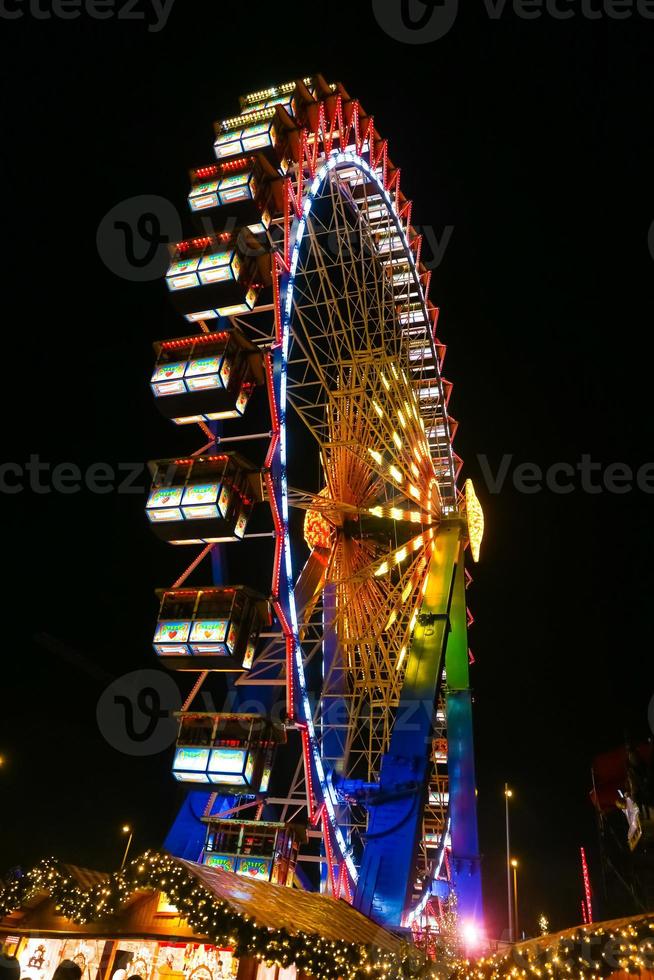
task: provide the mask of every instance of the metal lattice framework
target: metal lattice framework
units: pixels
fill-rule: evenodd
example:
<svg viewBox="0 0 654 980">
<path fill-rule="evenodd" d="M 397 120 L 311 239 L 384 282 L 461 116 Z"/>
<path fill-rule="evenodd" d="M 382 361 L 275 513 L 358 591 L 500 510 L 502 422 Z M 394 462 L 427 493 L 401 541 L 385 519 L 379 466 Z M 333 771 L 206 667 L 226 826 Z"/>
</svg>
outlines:
<svg viewBox="0 0 654 980">
<path fill-rule="evenodd" d="M 284 689 L 288 729 L 298 731 L 301 754 L 285 794 L 226 802 L 213 792 L 203 800 L 203 814 L 233 815 L 251 807 L 289 821 L 305 811 L 311 830 L 306 860 L 321 862 L 323 889 L 366 907 L 366 898 L 357 898 L 357 883 L 368 843 L 371 799 L 384 800 L 384 768 L 398 723 L 417 628 L 421 632 L 434 579 L 441 526 L 460 526 L 466 505 L 455 486 L 461 462 L 451 448 L 456 425 L 447 409 L 452 386 L 441 377 L 444 349 L 435 338 L 439 311 L 427 300 L 430 274 L 420 263 L 421 238 L 411 227 L 411 206 L 400 190 L 400 177 L 372 120 L 340 85 L 329 85 L 319 76 L 243 97 L 241 114 L 216 126 L 219 163 L 194 174 L 203 181 L 253 166 L 256 157 L 245 154 L 247 134 L 268 127 L 269 141 L 256 150 L 269 170 L 274 165 L 265 202 L 269 222 L 259 238 L 249 284 L 257 294 L 251 310 L 204 310 L 202 303 L 186 318 L 208 333 L 217 314 L 244 332 L 262 353 L 269 414 L 261 428 L 268 441 L 261 474 L 273 527 L 255 536 L 274 536 L 270 598 L 275 615 L 273 627 L 263 634 L 253 667 L 234 679 L 234 690 L 244 697 L 256 689 Z M 403 884 L 402 919 L 405 923 L 432 913 L 451 886 L 462 860 L 478 875 L 476 854 L 452 854 L 447 725 L 448 697 L 444 640 L 433 683 L 424 772 L 412 794 L 419 802 L 419 822 Z M 213 248 L 220 235 L 202 214 L 205 236 L 180 245 L 177 256 Z M 218 444 L 240 441 L 198 421 L 208 439 L 196 456 Z M 219 546 L 208 542 L 176 586 Z M 293 441 L 298 431 L 310 450 L 300 458 L 293 455 Z M 197 697 L 209 674 L 200 673 L 185 707 Z M 303 517 L 304 534 L 297 537 L 291 511 Z M 309 678 L 314 688 L 319 664 L 319 692 L 312 705 Z M 200 184 L 205 198 L 223 185 Z M 472 753 L 471 732 L 462 751 Z M 467 691 L 467 645 L 463 681 Z M 320 838 L 320 856 L 310 845 Z"/>
</svg>

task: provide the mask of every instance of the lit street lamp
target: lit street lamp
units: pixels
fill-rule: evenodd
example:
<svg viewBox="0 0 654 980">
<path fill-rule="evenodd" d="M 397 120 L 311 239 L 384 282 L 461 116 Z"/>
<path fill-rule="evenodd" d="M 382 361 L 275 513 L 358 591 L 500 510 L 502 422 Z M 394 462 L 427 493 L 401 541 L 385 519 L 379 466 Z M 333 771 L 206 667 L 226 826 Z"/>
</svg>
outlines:
<svg viewBox="0 0 654 980">
<path fill-rule="evenodd" d="M 132 841 L 133 837 L 133 829 L 128 825 L 124 825 L 122 828 L 122 833 L 129 835 L 123 857 L 122 862 L 120 866 L 120 870 L 122 870 L 126 863 Z"/>
<path fill-rule="evenodd" d="M 513 858 L 511 861 L 511 866 L 513 870 L 513 888 L 514 910 L 514 926 L 516 938 L 518 940 L 520 933 L 519 927 L 518 896 L 517 873 L 518 866 L 519 864 L 517 859 Z"/>
<path fill-rule="evenodd" d="M 505 783 L 504 791 L 505 801 L 506 846 L 507 893 L 509 943 L 515 942 L 515 936 L 513 922 L 512 874 L 510 851 L 510 833 L 509 810 L 509 801 L 513 795 L 513 791 L 509 788 L 507 783 Z"/>
</svg>

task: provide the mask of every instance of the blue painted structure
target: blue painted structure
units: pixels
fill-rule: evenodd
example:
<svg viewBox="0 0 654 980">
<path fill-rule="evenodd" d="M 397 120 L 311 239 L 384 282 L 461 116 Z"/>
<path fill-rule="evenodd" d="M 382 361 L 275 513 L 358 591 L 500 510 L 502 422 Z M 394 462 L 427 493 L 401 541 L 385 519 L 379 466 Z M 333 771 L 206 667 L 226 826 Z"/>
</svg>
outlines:
<svg viewBox="0 0 654 980">
<path fill-rule="evenodd" d="M 448 752 L 453 875 L 460 914 L 467 919 L 481 920 L 481 883 L 478 853 L 470 692 L 467 686 L 467 654 L 464 561 L 464 525 L 460 518 L 443 522 L 435 538 L 427 589 L 412 639 L 402 694 L 388 753 L 383 757 L 379 790 L 369 805 L 370 816 L 363 861 L 356 892 L 355 906 L 390 929 L 402 925 L 414 886 L 413 877 L 426 800 L 436 704 L 445 663 L 448 685 L 466 683 L 466 688 L 448 691 Z M 459 661 L 464 657 L 465 671 Z"/>
</svg>

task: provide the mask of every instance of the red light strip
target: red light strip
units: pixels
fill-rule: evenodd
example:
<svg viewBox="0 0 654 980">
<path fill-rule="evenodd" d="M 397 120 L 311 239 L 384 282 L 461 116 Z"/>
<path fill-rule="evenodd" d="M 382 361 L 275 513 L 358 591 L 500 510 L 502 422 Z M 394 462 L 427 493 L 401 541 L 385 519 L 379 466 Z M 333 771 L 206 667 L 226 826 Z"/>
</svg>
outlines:
<svg viewBox="0 0 654 980">
<path fill-rule="evenodd" d="M 423 239 L 423 235 L 417 235 L 410 244 L 411 249 L 415 252 L 415 262 L 416 266 L 419 266 Z"/>
<path fill-rule="evenodd" d="M 273 298 L 275 329 L 276 347 L 282 344 L 282 319 L 281 304 L 280 281 L 281 276 L 284 271 L 288 271 L 288 262 L 285 263 L 281 256 L 276 251 L 273 258 L 272 283 L 273 289 Z M 286 248 L 291 248 L 285 231 Z"/>
<path fill-rule="evenodd" d="M 307 799 L 307 807 L 311 824 L 315 826 L 320 818 L 322 813 L 322 807 L 314 809 L 314 796 L 311 763 L 309 735 L 307 727 L 305 723 L 298 723 L 297 726 L 301 734 L 304 765 L 305 771 L 305 783 Z"/>
<path fill-rule="evenodd" d="M 217 792 L 213 792 L 210 796 L 204 811 L 203 815 L 206 817 L 210 816 L 214 805 L 216 800 L 218 796 Z"/>
<path fill-rule="evenodd" d="M 217 165 L 212 165 L 194 169 L 192 177 L 193 181 L 199 178 L 200 179 L 218 175 L 219 169 Z"/>
<path fill-rule="evenodd" d="M 286 636 L 290 634 L 292 635 L 292 631 L 284 612 L 279 602 L 273 599 L 272 602 L 273 608 L 280 622 L 284 635 Z"/>
<path fill-rule="evenodd" d="M 204 558 L 211 552 L 214 547 L 213 543 L 205 546 L 203 549 L 186 570 L 173 584 L 170 588 L 175 589 L 182 585 Z"/>
<path fill-rule="evenodd" d="M 337 886 L 332 849 L 329 834 L 329 824 L 328 820 L 324 819 L 324 804 L 320 809 L 322 821 L 323 839 L 328 868 L 328 872 L 332 896 L 337 899 Z"/>
<path fill-rule="evenodd" d="M 212 237 L 205 237 L 196 239 L 186 240 L 176 244 L 177 251 L 182 252 L 187 251 L 192 248 L 198 248 L 205 247 L 212 242 Z"/>
<path fill-rule="evenodd" d="M 359 109 L 360 109 L 358 101 L 355 101 L 353 107 L 353 119 L 355 138 L 355 144 L 357 155 L 361 155 L 361 148 L 362 144 L 360 132 L 360 114 Z"/>
<path fill-rule="evenodd" d="M 162 350 L 177 349 L 195 346 L 197 344 L 204 344 L 229 339 L 229 331 L 223 331 L 221 332 L 210 333 L 204 334 L 200 333 L 191 337 L 161 342 L 160 346 Z"/>
<path fill-rule="evenodd" d="M 178 597 L 197 596 L 200 594 L 234 594 L 237 589 L 228 587 L 197 587 L 199 588 L 179 589 L 172 588 L 166 591 L 165 596 L 174 594 Z"/>
<path fill-rule="evenodd" d="M 244 156 L 219 164 L 210 165 L 195 169 L 192 173 L 192 181 L 207 179 L 207 177 L 220 176 L 224 173 L 241 169 L 246 169 L 254 164 L 254 158 L 251 156 Z"/>
<path fill-rule="evenodd" d="M 346 862 L 342 861 L 339 869 L 338 888 L 337 898 L 341 899 L 343 890 L 345 893 L 345 898 L 349 904 L 352 904 L 352 892 Z"/>
<path fill-rule="evenodd" d="M 192 688 L 187 698 L 182 707 L 182 711 L 188 711 L 192 703 L 208 676 L 209 671 L 203 671 L 199 676 Z"/>
<path fill-rule="evenodd" d="M 589 874 L 585 850 L 583 846 L 580 849 L 583 883 L 585 895 L 585 903 L 587 915 L 587 920 L 588 924 L 592 924 L 593 920 L 591 890 Z"/>
<path fill-rule="evenodd" d="M 211 440 L 208 444 L 209 446 L 214 445 L 216 440 L 214 434 L 204 421 L 201 421 L 197 423 L 205 435 Z M 207 446 L 203 446 L 199 453 L 203 453 L 207 447 Z"/>
<path fill-rule="evenodd" d="M 225 461 L 229 459 L 228 455 L 222 454 L 223 455 L 202 456 L 202 462 L 210 462 Z M 189 465 L 198 461 L 197 455 L 189 458 L 173 460 L 174 465 Z"/>
<path fill-rule="evenodd" d="M 295 640 L 293 636 L 286 636 L 286 709 L 289 720 L 293 721 L 295 718 L 295 691 L 294 668 Z"/>
</svg>

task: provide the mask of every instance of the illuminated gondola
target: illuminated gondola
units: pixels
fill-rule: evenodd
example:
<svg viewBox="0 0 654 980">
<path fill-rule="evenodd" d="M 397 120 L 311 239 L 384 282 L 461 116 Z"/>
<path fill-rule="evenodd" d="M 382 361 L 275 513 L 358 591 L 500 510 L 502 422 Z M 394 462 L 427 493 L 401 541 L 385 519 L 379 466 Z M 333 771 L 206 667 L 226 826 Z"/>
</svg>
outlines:
<svg viewBox="0 0 654 980">
<path fill-rule="evenodd" d="M 151 527 L 159 538 L 174 544 L 196 544 L 224 542 L 242 540 L 256 501 L 261 501 L 263 495 L 260 470 L 238 454 L 229 452 L 216 455 L 154 461 L 149 464 L 154 479 L 146 508 Z"/>
<path fill-rule="evenodd" d="M 262 287 L 271 283 L 268 255 L 255 236 L 246 229 L 241 229 L 238 234 L 227 232 L 185 241 L 174 246 L 170 265 L 166 274 L 166 282 L 176 309 L 190 321 L 227 317 L 250 312 L 254 307 Z"/>
<path fill-rule="evenodd" d="M 180 724 L 173 766 L 173 774 L 178 782 L 208 785 L 229 792 L 236 792 L 243 795 L 263 794 L 268 791 L 273 762 L 277 746 L 286 741 L 286 733 L 283 725 L 257 714 L 220 714 L 183 712 L 179 716 Z"/>
<path fill-rule="evenodd" d="M 179 670 L 207 670 L 229 672 L 237 672 L 251 668 L 261 629 L 270 622 L 270 610 L 268 601 L 248 588 L 241 586 L 229 587 L 211 587 L 199 589 L 181 589 L 159 590 L 161 605 L 153 643 L 155 652 L 169 668 Z"/>
<path fill-rule="evenodd" d="M 216 867 L 247 877 L 289 886 L 293 884 L 293 874 L 297 860 L 299 844 L 307 838 L 305 828 L 300 825 L 261 821 L 225 820 L 210 817 L 204 819 L 208 826 L 206 842 L 203 854 L 203 863 L 211 867 Z"/>
<path fill-rule="evenodd" d="M 151 387 L 158 408 L 165 417 L 180 425 L 240 418 L 244 413 L 254 388 L 264 382 L 262 358 L 258 349 L 237 328 L 154 343 L 157 359 L 151 381 Z"/>
<path fill-rule="evenodd" d="M 191 171 L 191 190 L 188 198 L 189 208 L 203 226 L 209 214 L 216 231 L 222 231 L 235 226 L 246 227 L 252 234 L 261 235 L 267 231 L 271 223 L 271 212 L 278 213 L 283 207 L 283 187 L 281 174 L 262 154 L 239 157 Z"/>
</svg>

